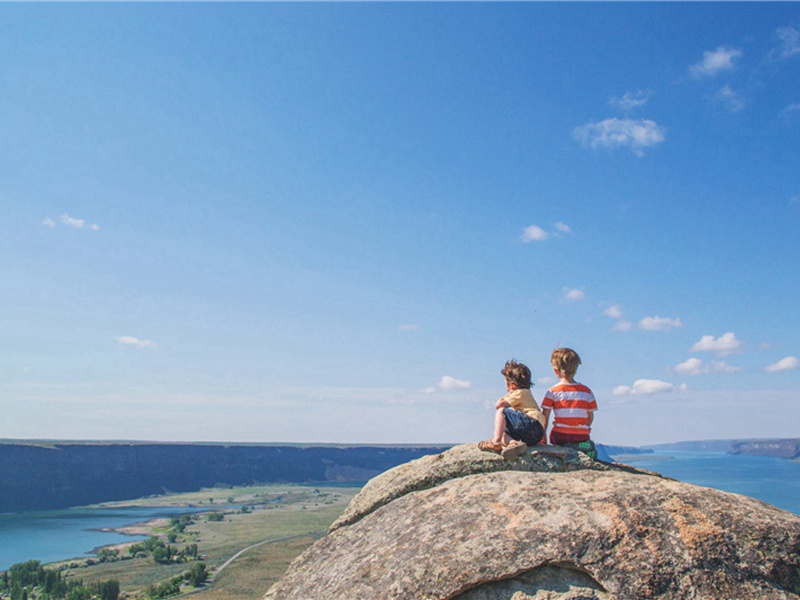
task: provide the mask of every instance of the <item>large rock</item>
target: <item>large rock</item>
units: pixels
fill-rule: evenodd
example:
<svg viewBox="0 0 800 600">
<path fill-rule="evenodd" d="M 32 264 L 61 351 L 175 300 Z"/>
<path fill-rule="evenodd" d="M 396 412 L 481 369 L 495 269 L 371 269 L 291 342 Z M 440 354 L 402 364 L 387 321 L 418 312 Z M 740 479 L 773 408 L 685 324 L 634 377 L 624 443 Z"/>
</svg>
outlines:
<svg viewBox="0 0 800 600">
<path fill-rule="evenodd" d="M 541 446 L 517 461 L 505 461 L 472 446 L 459 446 L 437 457 L 427 457 L 402 465 L 371 481 L 326 536 L 299 557 L 265 597 L 278 600 L 348 599 L 571 600 L 637 600 L 642 598 L 731 600 L 800 598 L 800 517 L 750 498 L 686 484 L 634 469 L 598 463 L 572 451 Z"/>
</svg>

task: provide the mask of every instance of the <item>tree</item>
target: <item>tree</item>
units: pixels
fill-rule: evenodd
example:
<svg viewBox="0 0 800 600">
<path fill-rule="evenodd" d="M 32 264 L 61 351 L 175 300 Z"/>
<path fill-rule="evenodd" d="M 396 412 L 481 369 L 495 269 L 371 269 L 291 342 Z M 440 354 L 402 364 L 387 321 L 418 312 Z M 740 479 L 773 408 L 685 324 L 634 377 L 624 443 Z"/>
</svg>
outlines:
<svg viewBox="0 0 800 600">
<path fill-rule="evenodd" d="M 186 578 L 188 583 L 196 587 L 198 587 L 204 583 L 208 579 L 208 575 L 205 564 L 201 562 L 197 563 L 194 563 L 190 569 Z"/>
<path fill-rule="evenodd" d="M 114 580 L 103 581 L 99 586 L 99 592 L 100 600 L 118 600 L 120 592 L 120 588 L 119 581 Z"/>
</svg>

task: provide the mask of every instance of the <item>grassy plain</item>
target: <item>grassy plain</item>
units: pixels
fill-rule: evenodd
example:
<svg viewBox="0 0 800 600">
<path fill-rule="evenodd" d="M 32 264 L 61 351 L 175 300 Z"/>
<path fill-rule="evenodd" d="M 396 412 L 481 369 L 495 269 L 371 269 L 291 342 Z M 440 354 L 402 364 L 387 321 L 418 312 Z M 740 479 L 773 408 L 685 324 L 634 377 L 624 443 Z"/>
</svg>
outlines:
<svg viewBox="0 0 800 600">
<path fill-rule="evenodd" d="M 320 537 L 331 523 L 339 516 L 359 488 L 313 487 L 290 485 L 272 485 L 229 489 L 217 488 L 191 493 L 145 498 L 133 501 L 106 503 L 100 506 L 207 506 L 210 512 L 224 512 L 224 520 L 211 522 L 203 512 L 180 534 L 173 545 L 179 550 L 186 545 L 196 543 L 203 561 L 212 573 L 213 580 L 207 587 L 192 593 L 192 598 L 198 600 L 216 600 L 260 598 L 285 570 L 293 559 Z M 85 566 L 86 560 L 57 563 L 68 567 L 68 576 L 90 582 L 117 579 L 124 594 L 129 597 L 142 596 L 147 586 L 162 582 L 190 568 L 191 563 L 173 564 L 155 564 L 151 558 L 142 557 Z M 160 520 L 135 526 L 129 530 L 166 538 L 168 521 Z M 241 512 L 239 506 L 248 506 L 249 512 Z M 125 547 L 120 547 L 120 554 L 125 554 Z"/>
</svg>

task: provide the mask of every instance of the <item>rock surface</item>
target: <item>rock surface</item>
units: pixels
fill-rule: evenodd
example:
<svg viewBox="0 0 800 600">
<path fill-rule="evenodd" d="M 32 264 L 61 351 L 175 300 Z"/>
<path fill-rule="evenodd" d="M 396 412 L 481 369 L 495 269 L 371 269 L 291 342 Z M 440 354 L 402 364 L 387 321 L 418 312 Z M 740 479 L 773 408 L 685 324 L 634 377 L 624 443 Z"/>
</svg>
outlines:
<svg viewBox="0 0 800 600">
<path fill-rule="evenodd" d="M 467 445 L 401 465 L 371 481 L 325 537 L 301 555 L 266 595 L 266 599 L 373 599 L 545 600 L 732 599 L 800 599 L 800 517 L 750 498 L 686 484 L 634 469 L 597 463 L 573 451 L 543 446 L 515 461 L 506 461 Z"/>
</svg>

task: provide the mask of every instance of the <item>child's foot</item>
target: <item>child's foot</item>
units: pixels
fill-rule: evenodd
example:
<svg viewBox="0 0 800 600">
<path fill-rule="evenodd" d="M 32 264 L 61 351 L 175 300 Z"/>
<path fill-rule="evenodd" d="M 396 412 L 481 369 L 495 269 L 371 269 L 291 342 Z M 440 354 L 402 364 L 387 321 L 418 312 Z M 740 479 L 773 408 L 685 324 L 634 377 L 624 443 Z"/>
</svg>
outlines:
<svg viewBox="0 0 800 600">
<path fill-rule="evenodd" d="M 527 449 L 527 445 L 521 441 L 513 440 L 506 446 L 502 449 L 501 453 L 502 457 L 506 460 L 512 460 L 524 454 Z"/>
<path fill-rule="evenodd" d="M 487 441 L 483 441 L 479 442 L 478 447 L 481 451 L 487 451 L 492 452 L 499 453 L 503 450 L 503 446 L 500 444 L 495 444 L 493 441 L 489 440 Z"/>
</svg>

